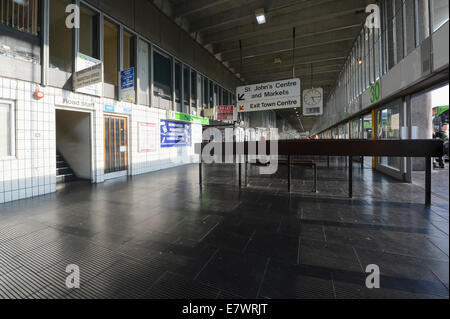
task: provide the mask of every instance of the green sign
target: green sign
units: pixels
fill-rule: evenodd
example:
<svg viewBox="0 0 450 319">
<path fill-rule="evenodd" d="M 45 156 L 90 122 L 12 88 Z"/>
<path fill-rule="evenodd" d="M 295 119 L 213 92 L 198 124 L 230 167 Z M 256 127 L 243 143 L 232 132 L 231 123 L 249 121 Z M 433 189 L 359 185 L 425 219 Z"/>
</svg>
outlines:
<svg viewBox="0 0 450 319">
<path fill-rule="evenodd" d="M 381 88 L 380 83 L 378 80 L 376 83 L 370 86 L 370 92 L 371 96 L 370 103 L 372 104 L 379 101 L 381 97 Z"/>
<path fill-rule="evenodd" d="M 170 120 L 174 120 L 192 123 L 196 124 L 209 125 L 209 119 L 207 118 L 200 117 L 178 112 L 170 111 L 168 116 Z"/>
</svg>

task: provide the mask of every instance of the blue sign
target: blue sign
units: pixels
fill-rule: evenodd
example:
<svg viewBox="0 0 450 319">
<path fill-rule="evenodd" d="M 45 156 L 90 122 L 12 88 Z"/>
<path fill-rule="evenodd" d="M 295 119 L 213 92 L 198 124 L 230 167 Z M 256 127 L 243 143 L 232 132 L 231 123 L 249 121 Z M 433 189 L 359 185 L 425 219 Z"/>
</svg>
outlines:
<svg viewBox="0 0 450 319">
<path fill-rule="evenodd" d="M 122 71 L 120 72 L 121 84 L 121 89 L 123 90 L 127 89 L 134 88 L 135 78 L 135 71 L 134 67 Z"/>
<path fill-rule="evenodd" d="M 107 112 L 115 112 L 115 107 L 112 105 L 105 105 L 104 107 L 104 111 Z"/>
<path fill-rule="evenodd" d="M 160 125 L 160 132 L 161 148 L 182 147 L 191 146 L 191 124 L 180 123 L 161 120 Z"/>
</svg>

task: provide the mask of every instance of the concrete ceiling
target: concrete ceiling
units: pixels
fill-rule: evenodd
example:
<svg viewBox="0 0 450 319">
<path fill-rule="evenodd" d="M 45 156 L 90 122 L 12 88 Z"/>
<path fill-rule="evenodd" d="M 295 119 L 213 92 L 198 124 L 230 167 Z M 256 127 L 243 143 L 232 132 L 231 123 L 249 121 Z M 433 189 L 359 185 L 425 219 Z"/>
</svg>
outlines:
<svg viewBox="0 0 450 319">
<path fill-rule="evenodd" d="M 169 15 L 193 37 L 235 73 L 246 84 L 250 84 L 291 78 L 295 66 L 295 77 L 301 78 L 302 88 L 323 87 L 325 96 L 329 94 L 344 63 L 366 19 L 365 9 L 368 4 L 375 3 L 375 0 L 168 0 L 171 6 Z M 281 116 L 287 118 L 299 131 L 309 131 L 314 124 L 315 118 L 297 117 L 295 110 L 276 112 Z M 267 22 L 258 26 L 255 16 L 255 10 L 263 8 L 265 10 Z M 293 52 L 293 30 L 294 26 L 296 30 L 295 37 L 295 59 Z M 162 0 L 154 0 L 155 4 L 161 6 Z M 274 63 L 275 59 L 280 59 L 282 63 Z"/>
</svg>

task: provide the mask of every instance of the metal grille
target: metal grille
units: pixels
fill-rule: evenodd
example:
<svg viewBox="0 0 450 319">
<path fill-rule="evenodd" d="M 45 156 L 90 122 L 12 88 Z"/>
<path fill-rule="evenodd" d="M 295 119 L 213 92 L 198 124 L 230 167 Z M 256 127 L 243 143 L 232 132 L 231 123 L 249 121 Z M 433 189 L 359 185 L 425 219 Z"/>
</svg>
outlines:
<svg viewBox="0 0 450 319">
<path fill-rule="evenodd" d="M 0 0 L 0 23 L 23 32 L 29 33 L 34 35 L 38 35 L 39 29 L 39 10 L 40 0 Z"/>
</svg>

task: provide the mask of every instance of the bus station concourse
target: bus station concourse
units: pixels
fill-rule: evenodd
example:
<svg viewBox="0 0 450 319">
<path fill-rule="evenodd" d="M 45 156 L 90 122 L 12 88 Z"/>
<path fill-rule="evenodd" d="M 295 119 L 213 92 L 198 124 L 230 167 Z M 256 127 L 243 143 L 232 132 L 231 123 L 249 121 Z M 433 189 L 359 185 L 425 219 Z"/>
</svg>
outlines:
<svg viewBox="0 0 450 319">
<path fill-rule="evenodd" d="M 183 300 L 356 299 L 449 299 L 449 157 L 448 149 L 449 79 L 449 0 L 194 0 L 0 0 L 0 299 L 179 299 Z"/>
</svg>

